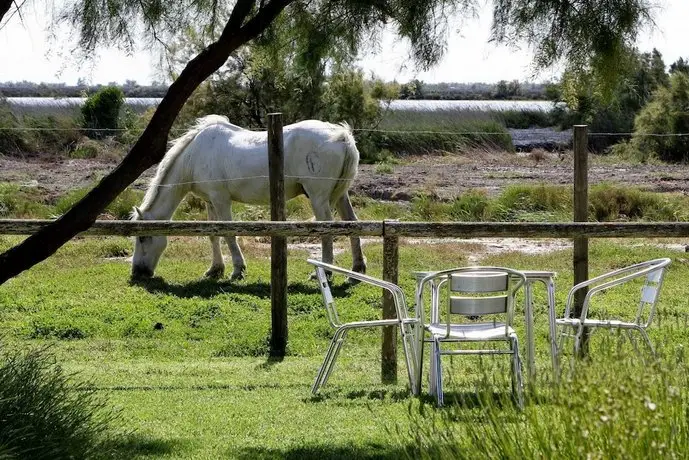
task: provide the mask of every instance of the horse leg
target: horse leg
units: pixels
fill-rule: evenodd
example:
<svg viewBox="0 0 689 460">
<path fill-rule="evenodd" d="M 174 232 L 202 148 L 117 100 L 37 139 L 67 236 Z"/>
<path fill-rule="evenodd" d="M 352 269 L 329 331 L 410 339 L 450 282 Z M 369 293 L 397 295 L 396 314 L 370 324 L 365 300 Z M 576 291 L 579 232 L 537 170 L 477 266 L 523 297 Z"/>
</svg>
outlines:
<svg viewBox="0 0 689 460">
<path fill-rule="evenodd" d="M 321 221 L 328 221 L 332 220 L 332 212 L 330 207 L 330 203 L 328 199 L 316 200 L 311 198 L 312 207 L 316 220 Z M 322 251 L 321 258 L 323 262 L 330 264 L 333 262 L 333 240 L 332 236 L 324 236 L 322 239 Z M 312 193 L 307 196 L 313 197 Z"/>
<path fill-rule="evenodd" d="M 211 243 L 212 251 L 212 263 L 210 268 L 206 272 L 204 276 L 213 279 L 219 279 L 223 277 L 225 268 L 220 242 L 220 238 L 217 236 L 210 236 L 209 238 Z M 217 220 L 217 216 L 211 203 L 206 203 L 206 206 L 209 220 Z"/>
<path fill-rule="evenodd" d="M 231 280 L 243 280 L 246 269 L 245 259 L 234 235 L 227 235 L 224 238 L 230 250 L 233 264 L 233 272 L 230 277 Z M 226 221 L 232 221 L 232 216 L 231 201 L 214 200 L 213 205 L 216 211 L 216 216 L 219 220 Z"/>
<path fill-rule="evenodd" d="M 351 248 L 353 261 L 353 266 L 352 270 L 361 273 L 366 273 L 366 262 L 362 251 L 360 239 L 359 237 L 350 237 Z M 338 212 L 342 220 L 349 221 L 356 221 L 357 219 L 349 198 L 348 192 L 345 192 L 338 200 L 336 204 Z"/>
</svg>

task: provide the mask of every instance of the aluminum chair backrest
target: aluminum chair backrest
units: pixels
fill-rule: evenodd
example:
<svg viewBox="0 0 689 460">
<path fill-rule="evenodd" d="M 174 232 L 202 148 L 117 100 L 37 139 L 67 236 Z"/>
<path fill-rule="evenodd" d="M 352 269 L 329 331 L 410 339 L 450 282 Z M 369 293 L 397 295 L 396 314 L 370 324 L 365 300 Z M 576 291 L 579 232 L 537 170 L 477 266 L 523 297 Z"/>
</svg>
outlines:
<svg viewBox="0 0 689 460">
<path fill-rule="evenodd" d="M 450 275 L 449 296 L 449 313 L 467 316 L 477 316 L 494 314 L 507 313 L 509 304 L 509 273 L 502 271 L 469 271 Z M 481 294 L 497 294 L 490 296 L 486 296 Z M 472 294 L 470 297 L 465 294 Z"/>
<path fill-rule="evenodd" d="M 659 295 L 667 268 L 670 263 L 670 259 L 658 259 L 647 262 L 648 266 L 654 268 L 646 274 L 644 283 L 641 289 L 641 296 L 638 308 L 635 322 L 643 327 L 648 327 L 653 319 Z M 648 310 L 647 317 L 644 323 L 642 319 L 646 310 Z"/>
<path fill-rule="evenodd" d="M 446 314 L 442 315 L 439 299 L 431 305 L 431 324 L 447 326 L 449 335 L 452 314 L 457 314 L 465 316 L 478 316 L 492 314 L 506 313 L 506 335 L 512 324 L 514 313 L 514 299 L 517 291 L 526 281 L 525 275 L 521 272 L 512 269 L 500 267 L 463 267 L 436 272 L 429 275 L 422 280 L 420 288 L 417 293 L 417 305 L 422 301 L 424 288 L 435 282 L 439 288 L 449 282 L 448 289 L 449 293 L 448 304 L 445 310 Z M 458 293 L 468 294 L 472 292 L 477 300 L 471 300 L 469 296 L 457 296 Z M 485 296 L 492 293 L 500 293 L 494 296 Z M 443 316 L 447 319 L 441 322 Z"/>
<path fill-rule="evenodd" d="M 565 317 L 571 316 L 574 294 L 579 289 L 588 286 L 588 291 L 586 295 L 582 309 L 581 318 L 585 319 L 587 315 L 591 298 L 600 292 L 605 291 L 611 288 L 643 277 L 644 283 L 641 289 L 639 303 L 636 314 L 635 323 L 642 327 L 649 327 L 654 315 L 659 293 L 667 267 L 672 261 L 668 258 L 662 258 L 634 264 L 596 277 L 578 284 L 571 289 L 568 295 L 565 311 Z M 648 307 L 648 318 L 643 321 L 643 314 Z"/>
<path fill-rule="evenodd" d="M 326 308 L 326 311 L 330 325 L 334 327 L 339 327 L 341 323 L 336 309 L 325 270 L 321 267 L 316 266 L 316 274 L 324 303 Z"/>
</svg>

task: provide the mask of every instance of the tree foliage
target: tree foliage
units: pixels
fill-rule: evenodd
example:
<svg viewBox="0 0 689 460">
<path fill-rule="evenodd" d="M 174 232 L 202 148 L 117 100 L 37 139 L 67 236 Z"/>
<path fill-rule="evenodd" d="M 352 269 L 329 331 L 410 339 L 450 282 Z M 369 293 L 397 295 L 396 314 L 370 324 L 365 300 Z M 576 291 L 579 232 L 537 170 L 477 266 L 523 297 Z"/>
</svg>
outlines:
<svg viewBox="0 0 689 460">
<path fill-rule="evenodd" d="M 620 146 L 620 150 L 625 150 L 643 159 L 655 156 L 662 160 L 669 161 L 681 161 L 685 162 L 689 160 L 689 76 L 683 72 L 674 72 L 670 77 L 669 87 L 661 86 L 655 92 L 651 100 L 640 112 L 635 120 L 635 137 L 628 143 Z"/>
<path fill-rule="evenodd" d="M 573 1 L 551 0 L 494 0 L 493 38 L 497 41 L 507 41 L 526 40 L 535 50 L 535 66 L 541 68 L 549 67 L 564 60 L 570 67 L 583 69 L 591 67 L 607 79 L 613 80 L 617 72 L 617 62 L 627 54 L 627 50 L 634 42 L 640 29 L 651 22 L 651 12 L 652 2 L 645 0 L 583 0 Z"/>
<path fill-rule="evenodd" d="M 583 72 L 577 69 L 569 69 L 564 72 L 561 85 L 561 97 L 573 111 L 568 116 L 563 118 L 561 123 L 566 126 L 576 123 L 583 123 L 589 125 L 590 130 L 595 133 L 630 133 L 634 128 L 634 118 L 652 97 L 653 93 L 659 88 L 668 86 L 669 80 L 661 53 L 655 49 L 649 53 L 640 53 L 635 49 L 629 49 L 617 62 L 617 75 L 614 81 L 607 80 L 605 76 L 593 69 Z M 605 136 L 590 136 L 590 146 L 595 150 L 602 150 L 621 140 L 623 136 L 605 135 Z"/>
</svg>

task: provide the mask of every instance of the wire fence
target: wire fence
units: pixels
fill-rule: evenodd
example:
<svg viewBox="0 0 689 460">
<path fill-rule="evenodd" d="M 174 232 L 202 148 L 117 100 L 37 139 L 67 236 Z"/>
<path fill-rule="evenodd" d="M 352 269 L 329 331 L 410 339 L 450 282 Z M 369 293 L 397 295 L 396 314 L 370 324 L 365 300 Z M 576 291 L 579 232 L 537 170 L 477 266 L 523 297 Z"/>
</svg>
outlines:
<svg viewBox="0 0 689 460">
<path fill-rule="evenodd" d="M 530 131 L 534 128 L 509 128 L 508 132 L 486 131 L 416 130 L 385 129 L 383 128 L 350 128 L 354 132 L 369 132 L 387 134 L 434 135 L 463 136 L 475 135 L 488 136 L 512 136 L 511 130 L 518 131 Z M 14 126 L 10 127 L 0 127 L 0 132 L 4 131 L 19 132 L 60 132 L 109 133 L 142 133 L 146 128 L 89 128 L 75 127 L 71 128 L 57 127 L 39 127 Z M 649 133 L 627 132 L 589 132 L 588 137 L 689 137 L 689 133 Z M 173 128 L 169 132 L 180 133 L 189 132 L 192 128 Z M 559 130 L 553 129 L 551 132 L 571 135 L 571 131 L 567 130 Z M 265 130 L 259 129 L 246 129 L 246 131 L 257 132 L 266 132 Z"/>
</svg>

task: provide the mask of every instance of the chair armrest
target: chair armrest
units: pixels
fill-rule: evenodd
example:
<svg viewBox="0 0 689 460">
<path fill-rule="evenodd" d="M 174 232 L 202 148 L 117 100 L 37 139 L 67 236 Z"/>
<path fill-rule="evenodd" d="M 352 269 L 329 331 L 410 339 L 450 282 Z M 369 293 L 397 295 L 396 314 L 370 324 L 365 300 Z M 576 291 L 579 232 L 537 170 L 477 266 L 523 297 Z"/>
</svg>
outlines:
<svg viewBox="0 0 689 460">
<path fill-rule="evenodd" d="M 365 283 L 379 287 L 391 293 L 395 306 L 398 319 L 402 319 L 407 320 L 406 314 L 407 308 L 404 293 L 400 287 L 393 283 L 382 280 L 374 277 L 349 270 L 337 266 L 313 259 L 307 259 L 307 262 L 321 269 L 346 275 L 351 278 L 356 279 Z"/>
<path fill-rule="evenodd" d="M 632 265 L 601 275 L 573 286 L 568 295 L 566 303 L 565 313 L 565 317 L 569 317 L 575 293 L 583 288 L 593 286 L 587 293 L 582 306 L 581 321 L 586 319 L 589 303 L 592 296 L 597 293 L 625 283 L 631 280 L 647 275 L 651 272 L 659 270 L 665 270 L 670 263 L 670 259 L 664 258 Z"/>
</svg>

